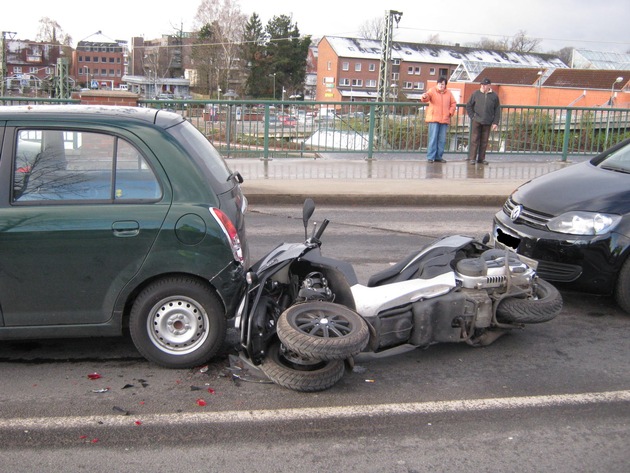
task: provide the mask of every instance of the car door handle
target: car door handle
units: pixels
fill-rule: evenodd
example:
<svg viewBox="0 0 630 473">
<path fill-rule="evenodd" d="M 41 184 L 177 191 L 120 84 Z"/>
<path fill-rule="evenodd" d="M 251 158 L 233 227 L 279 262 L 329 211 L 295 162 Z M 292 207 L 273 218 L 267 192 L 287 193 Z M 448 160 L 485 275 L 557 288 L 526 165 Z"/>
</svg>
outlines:
<svg viewBox="0 0 630 473">
<path fill-rule="evenodd" d="M 117 221 L 112 224 L 112 228 L 114 236 L 121 237 L 129 237 L 138 236 L 140 227 L 138 221 Z"/>
</svg>

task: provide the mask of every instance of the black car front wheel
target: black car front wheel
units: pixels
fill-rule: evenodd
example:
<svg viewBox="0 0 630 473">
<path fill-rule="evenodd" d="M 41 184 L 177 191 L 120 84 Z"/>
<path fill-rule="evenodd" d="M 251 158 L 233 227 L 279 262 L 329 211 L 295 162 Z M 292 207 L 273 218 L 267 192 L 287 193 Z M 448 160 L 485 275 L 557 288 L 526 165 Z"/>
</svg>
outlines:
<svg viewBox="0 0 630 473">
<path fill-rule="evenodd" d="M 622 267 L 619 273 L 615 290 L 615 299 L 620 308 L 627 313 L 630 313 L 630 257 L 628 257 Z"/>
<path fill-rule="evenodd" d="M 167 368 L 188 368 L 197 366 L 206 362 L 215 355 L 224 342 L 227 329 L 227 324 L 222 307 L 217 298 L 206 285 L 196 279 L 188 277 L 173 277 L 157 281 L 146 287 L 137 297 L 132 307 L 129 324 L 131 336 L 137 349 L 147 359 Z"/>
</svg>

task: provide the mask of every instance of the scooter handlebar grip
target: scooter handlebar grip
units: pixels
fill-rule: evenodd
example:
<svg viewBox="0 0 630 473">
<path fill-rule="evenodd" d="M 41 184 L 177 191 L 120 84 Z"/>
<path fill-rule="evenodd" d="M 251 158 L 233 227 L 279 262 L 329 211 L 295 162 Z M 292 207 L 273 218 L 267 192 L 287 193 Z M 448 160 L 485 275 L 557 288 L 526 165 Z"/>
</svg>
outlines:
<svg viewBox="0 0 630 473">
<path fill-rule="evenodd" d="M 324 219 L 321 225 L 317 231 L 314 237 L 318 241 L 321 237 L 327 226 L 329 222 L 329 220 L 328 219 Z"/>
</svg>

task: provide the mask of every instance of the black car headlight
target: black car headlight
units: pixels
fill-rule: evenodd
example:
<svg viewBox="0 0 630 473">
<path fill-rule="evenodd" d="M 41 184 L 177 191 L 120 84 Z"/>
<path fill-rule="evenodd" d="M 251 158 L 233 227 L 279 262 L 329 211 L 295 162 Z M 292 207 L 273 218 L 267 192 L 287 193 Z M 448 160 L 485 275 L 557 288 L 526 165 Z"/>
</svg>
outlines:
<svg viewBox="0 0 630 473">
<path fill-rule="evenodd" d="M 621 219 L 620 215 L 593 212 L 577 211 L 572 211 L 551 219 L 546 226 L 552 231 L 566 234 L 579 235 L 598 235 L 607 233 L 613 230 Z"/>
</svg>

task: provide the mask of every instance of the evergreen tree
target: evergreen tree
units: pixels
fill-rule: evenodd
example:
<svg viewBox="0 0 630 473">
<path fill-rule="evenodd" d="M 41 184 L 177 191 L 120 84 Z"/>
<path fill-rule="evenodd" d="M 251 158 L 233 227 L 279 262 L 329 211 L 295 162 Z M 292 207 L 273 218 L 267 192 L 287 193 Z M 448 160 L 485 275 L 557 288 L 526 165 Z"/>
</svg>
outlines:
<svg viewBox="0 0 630 473">
<path fill-rule="evenodd" d="M 293 24 L 291 16 L 282 15 L 271 18 L 266 27 L 268 42 L 266 52 L 270 67 L 270 74 L 275 74 L 275 97 L 282 97 L 282 89 L 286 90 L 288 96 L 298 94 L 303 95 L 303 90 L 306 73 L 306 65 L 308 52 L 311 42 L 311 36 L 300 38 L 299 30 L 297 24 Z"/>
<path fill-rule="evenodd" d="M 248 72 L 248 76 L 245 83 L 245 93 L 252 98 L 258 98 L 268 96 L 272 96 L 272 92 L 268 78 L 270 72 L 266 51 L 266 36 L 264 32 L 263 26 L 258 15 L 254 12 L 245 26 L 244 31 L 243 41 L 241 49 L 241 56 L 243 63 L 247 65 Z"/>
</svg>

